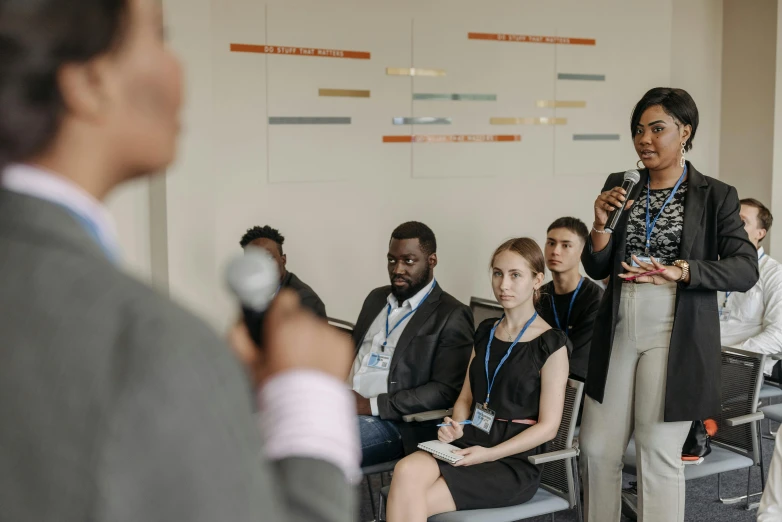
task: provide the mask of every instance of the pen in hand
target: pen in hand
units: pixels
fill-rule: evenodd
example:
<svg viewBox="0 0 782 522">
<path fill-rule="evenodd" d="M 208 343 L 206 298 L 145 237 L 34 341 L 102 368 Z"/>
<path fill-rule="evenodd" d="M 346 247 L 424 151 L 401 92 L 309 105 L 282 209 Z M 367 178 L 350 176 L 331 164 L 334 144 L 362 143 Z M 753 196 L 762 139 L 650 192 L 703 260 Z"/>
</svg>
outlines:
<svg viewBox="0 0 782 522">
<path fill-rule="evenodd" d="M 473 421 L 469 420 L 464 420 L 466 421 L 456 422 L 456 424 L 463 425 L 471 425 Z M 451 423 L 440 423 L 442 424 L 438 424 L 437 427 L 451 426 L 453 424 Z"/>
</svg>

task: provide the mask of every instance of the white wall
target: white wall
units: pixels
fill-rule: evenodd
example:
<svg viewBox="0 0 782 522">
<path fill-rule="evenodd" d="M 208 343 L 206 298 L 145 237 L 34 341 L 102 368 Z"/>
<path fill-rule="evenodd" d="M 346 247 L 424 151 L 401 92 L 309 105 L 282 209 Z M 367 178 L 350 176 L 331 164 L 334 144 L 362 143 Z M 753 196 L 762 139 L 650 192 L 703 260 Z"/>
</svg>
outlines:
<svg viewBox="0 0 782 522">
<path fill-rule="evenodd" d="M 753 197 L 771 206 L 774 135 L 774 113 L 776 76 L 777 0 L 755 0 L 748 2 L 741 0 L 725 0 L 724 6 L 722 90 L 721 153 L 721 179 L 736 187 L 740 198 Z M 765 244 L 773 240 L 774 229 Z"/>
<path fill-rule="evenodd" d="M 722 2 L 705 0 L 671 0 L 652 3 L 621 0 L 490 2 L 432 0 L 425 5 L 409 0 L 383 6 L 349 1 L 272 0 L 267 4 L 245 0 L 164 0 L 173 43 L 187 65 L 188 97 L 180 160 L 170 171 L 165 189 L 166 222 L 151 225 L 167 227 L 167 279 L 173 295 L 222 326 L 234 315 L 234 303 L 222 288 L 221 268 L 229 257 L 239 252 L 238 240 L 248 226 L 269 223 L 284 232 L 290 269 L 315 288 L 332 316 L 354 320 L 369 289 L 388 282 L 384 269 L 388 235 L 397 224 L 414 218 L 430 225 L 438 236 L 440 264 L 436 274 L 445 289 L 461 299 L 490 295 L 486 264 L 493 248 L 506 237 L 527 235 L 543 241 L 547 224 L 563 214 L 574 215 L 591 223 L 591 204 L 608 172 L 628 169 L 636 162 L 627 126 L 633 103 L 651 86 L 676 85 L 692 91 L 703 117 L 693 160 L 710 174 L 718 169 Z M 522 143 L 458 144 L 382 144 L 381 135 L 411 133 L 411 128 L 391 126 L 391 116 L 454 116 L 451 127 L 415 128 L 414 133 L 455 134 L 522 134 Z M 372 51 L 370 63 L 352 63 L 347 60 L 229 53 L 228 44 L 234 42 Z M 466 41 L 466 31 L 596 38 L 593 48 L 558 45 Z M 500 95 L 494 106 L 465 102 L 411 102 L 411 92 L 486 92 Z M 274 127 L 266 125 L 267 116 L 352 116 L 352 126 Z M 488 116 L 548 116 L 568 117 L 568 126 L 488 126 Z M 387 77 L 385 67 L 447 68 L 445 79 Z M 371 99 L 317 98 L 318 87 L 372 89 Z M 587 100 L 587 109 L 536 109 L 536 99 Z M 565 82 L 556 80 L 555 72 L 606 73 L 607 82 Z M 619 142 L 572 142 L 573 132 L 617 133 Z M 678 60 L 680 46 L 688 46 L 687 65 Z"/>
<path fill-rule="evenodd" d="M 776 64 L 775 89 L 774 124 L 773 159 L 772 177 L 771 212 L 777 214 L 777 223 L 782 222 L 782 7 L 778 1 L 777 12 Z M 782 233 L 777 232 L 770 239 L 772 252 L 782 252 Z M 781 227 L 778 223 L 776 231 Z"/>
</svg>

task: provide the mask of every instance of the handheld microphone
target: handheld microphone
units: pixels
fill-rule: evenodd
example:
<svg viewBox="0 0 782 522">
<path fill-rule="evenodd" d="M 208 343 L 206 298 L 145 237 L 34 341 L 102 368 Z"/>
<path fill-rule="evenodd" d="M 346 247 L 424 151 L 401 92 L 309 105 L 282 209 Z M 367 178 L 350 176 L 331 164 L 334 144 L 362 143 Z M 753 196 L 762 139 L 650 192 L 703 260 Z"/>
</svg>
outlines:
<svg viewBox="0 0 782 522">
<path fill-rule="evenodd" d="M 633 188 L 640 180 L 640 175 L 638 170 L 627 170 L 624 175 L 623 182 L 621 186 L 626 192 L 626 197 L 628 197 Z M 626 204 L 626 200 L 624 203 L 609 214 L 608 222 L 606 223 L 605 230 L 612 233 L 616 227 L 624 210 Z"/>
<path fill-rule="evenodd" d="M 256 247 L 248 247 L 244 255 L 236 257 L 228 264 L 225 274 L 228 286 L 232 292 L 238 299 L 242 307 L 244 320 L 250 335 L 257 347 L 261 347 L 263 319 L 266 310 L 276 295 L 280 285 L 280 276 L 277 264 L 271 256 L 264 249 Z"/>
</svg>

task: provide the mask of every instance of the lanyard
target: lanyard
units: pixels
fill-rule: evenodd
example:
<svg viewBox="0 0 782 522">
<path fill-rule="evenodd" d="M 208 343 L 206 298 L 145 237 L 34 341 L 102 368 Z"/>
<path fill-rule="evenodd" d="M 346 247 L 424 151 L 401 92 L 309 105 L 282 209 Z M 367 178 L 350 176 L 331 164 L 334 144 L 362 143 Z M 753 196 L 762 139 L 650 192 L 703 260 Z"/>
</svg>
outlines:
<svg viewBox="0 0 782 522">
<path fill-rule="evenodd" d="M 391 306 L 390 302 L 387 306 L 387 312 L 385 324 L 385 339 L 380 350 L 383 351 L 387 345 L 388 339 L 391 334 L 399 325 L 416 312 L 419 307 L 424 303 L 434 289 L 436 285 L 436 280 L 434 280 L 432 287 L 427 293 L 417 306 L 410 311 L 406 314 L 389 330 L 389 318 L 391 311 Z"/>
<path fill-rule="evenodd" d="M 485 360 L 485 367 L 487 382 L 487 395 L 484 403 L 484 407 L 487 407 L 490 399 L 490 395 L 494 382 L 499 371 L 502 366 L 510 356 L 512 350 L 528 328 L 537 317 L 537 313 L 536 311 L 527 322 L 519 333 L 515 340 L 511 345 L 505 355 L 500 361 L 495 370 L 494 375 L 490 381 L 489 376 L 489 362 L 491 346 L 494 336 L 497 327 L 504 318 L 505 314 L 492 328 L 487 346 Z"/>
<path fill-rule="evenodd" d="M 647 187 L 646 210 L 645 218 L 646 230 L 646 245 L 645 256 L 650 256 L 651 236 L 657 221 L 667 205 L 671 202 L 687 174 L 687 167 L 685 163 L 684 170 L 667 199 L 665 201 L 653 221 L 650 222 L 650 195 L 651 191 L 650 186 L 650 181 L 647 181 Z"/>
<path fill-rule="evenodd" d="M 723 308 L 726 308 L 729 296 L 734 292 L 728 290 L 725 294 L 725 299 L 723 303 Z M 766 254 L 764 253 L 760 255 L 758 259 L 758 263 L 761 261 Z"/>
<path fill-rule="evenodd" d="M 106 256 L 111 262 L 116 263 L 118 262 L 117 255 L 113 248 L 106 244 L 102 238 L 95 223 L 81 214 L 74 211 L 67 207 L 62 207 L 71 214 L 74 218 L 85 230 L 103 251 Z"/>
<path fill-rule="evenodd" d="M 570 301 L 570 302 L 566 318 L 565 329 L 562 329 L 555 304 L 553 295 L 550 296 L 552 308 L 554 316 L 555 321 L 558 329 L 563 330 L 568 337 L 569 335 L 569 321 L 573 306 L 577 296 L 581 288 L 584 281 L 584 277 L 582 276 L 574 293 Z"/>
</svg>

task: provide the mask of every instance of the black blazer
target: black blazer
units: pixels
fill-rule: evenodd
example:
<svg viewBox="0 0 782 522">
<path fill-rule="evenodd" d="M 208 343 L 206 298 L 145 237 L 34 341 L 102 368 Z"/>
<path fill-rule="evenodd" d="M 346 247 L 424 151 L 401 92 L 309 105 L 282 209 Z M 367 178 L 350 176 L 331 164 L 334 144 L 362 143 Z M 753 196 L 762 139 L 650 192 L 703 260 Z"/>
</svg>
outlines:
<svg viewBox="0 0 782 522">
<path fill-rule="evenodd" d="M 684 205 L 684 220 L 679 258 L 688 261 L 690 266 L 690 283 L 677 285 L 676 306 L 668 360 L 664 420 L 668 422 L 704 419 L 721 412 L 721 396 L 720 329 L 717 308 L 716 291 L 748 291 L 758 280 L 757 251 L 749 240 L 739 216 L 740 205 L 736 189 L 715 179 L 702 175 L 688 162 L 688 190 Z M 621 265 L 625 255 L 627 221 L 630 214 L 628 209 L 623 214 L 606 248 L 593 254 L 591 236 L 582 255 L 582 262 L 587 273 L 594 279 L 611 278 L 598 311 L 591 345 L 586 392 L 594 399 L 602 403 L 620 301 L 622 280 L 616 276 L 624 271 Z M 639 196 L 649 177 L 648 170 L 643 169 L 640 181 L 628 197 L 638 203 Z M 622 185 L 623 173 L 614 173 L 607 178 L 603 191 Z"/>
<path fill-rule="evenodd" d="M 325 306 L 323 302 L 311 287 L 305 283 L 292 272 L 288 272 L 286 277 L 282 280 L 282 287 L 291 289 L 296 291 L 299 297 L 302 306 L 310 310 L 319 317 L 326 319 L 327 317 Z"/>
<path fill-rule="evenodd" d="M 376 398 L 381 419 L 401 421 L 404 415 L 419 413 L 425 411 L 452 408 L 457 399 L 464 381 L 473 345 L 473 318 L 470 308 L 442 290 L 438 283 L 406 325 L 397 344 L 389 367 L 388 392 Z M 390 285 L 372 290 L 364 302 L 353 333 L 353 338 L 357 354 L 371 324 L 387 304 L 387 298 L 391 291 Z"/>
</svg>

